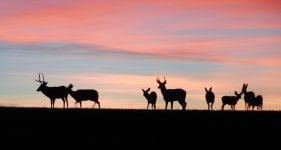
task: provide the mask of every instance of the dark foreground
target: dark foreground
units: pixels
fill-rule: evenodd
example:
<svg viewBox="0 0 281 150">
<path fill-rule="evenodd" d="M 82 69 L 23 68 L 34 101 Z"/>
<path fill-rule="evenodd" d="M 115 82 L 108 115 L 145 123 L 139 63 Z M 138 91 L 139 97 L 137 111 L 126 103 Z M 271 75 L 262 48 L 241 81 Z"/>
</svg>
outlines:
<svg viewBox="0 0 281 150">
<path fill-rule="evenodd" d="M 281 112 L 269 111 L 251 111 L 247 112 L 243 111 L 202 111 L 196 110 L 178 111 L 169 111 L 159 110 L 155 111 L 149 110 L 127 110 L 105 109 L 98 110 L 94 109 L 67 109 L 69 110 L 57 109 L 53 110 L 46 108 L 0 108 L 0 125 L 1 133 L 0 135 L 2 143 L 9 142 L 19 143 L 30 144 L 38 143 L 42 145 L 49 146 L 53 144 L 68 145 L 77 145 L 85 144 L 94 145 L 98 144 L 109 145 L 128 145 L 133 144 L 137 145 L 152 144 L 161 146 L 170 145 L 184 146 L 187 145 L 205 146 L 209 144 L 219 146 L 225 145 L 237 146 L 237 144 L 252 145 L 256 146 L 269 140 L 273 146 L 275 140 L 281 142 Z"/>
</svg>

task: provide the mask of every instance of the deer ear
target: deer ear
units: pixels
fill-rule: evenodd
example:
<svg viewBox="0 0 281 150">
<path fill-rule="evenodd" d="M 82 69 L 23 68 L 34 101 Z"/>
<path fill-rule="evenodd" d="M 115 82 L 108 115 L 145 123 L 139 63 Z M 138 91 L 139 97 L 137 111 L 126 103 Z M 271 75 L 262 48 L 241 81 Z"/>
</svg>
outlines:
<svg viewBox="0 0 281 150">
<path fill-rule="evenodd" d="M 212 91 L 212 87 L 210 87 L 209 91 L 211 92 Z"/>
<path fill-rule="evenodd" d="M 207 88 L 205 86 L 205 91 L 208 92 Z"/>
<path fill-rule="evenodd" d="M 148 87 L 147 92 L 150 91 L 150 87 L 149 89 Z"/>
<path fill-rule="evenodd" d="M 156 78 L 157 83 L 161 84 L 159 83 L 161 83 L 159 77 Z"/>
<path fill-rule="evenodd" d="M 146 90 L 142 89 L 143 92 L 146 92 L 144 91 Z"/>
</svg>

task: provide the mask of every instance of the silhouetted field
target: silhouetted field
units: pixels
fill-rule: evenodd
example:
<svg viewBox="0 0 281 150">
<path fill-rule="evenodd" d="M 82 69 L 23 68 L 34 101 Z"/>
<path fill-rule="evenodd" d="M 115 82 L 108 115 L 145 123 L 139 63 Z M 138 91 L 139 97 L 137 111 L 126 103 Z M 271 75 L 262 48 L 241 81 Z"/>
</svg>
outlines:
<svg viewBox="0 0 281 150">
<path fill-rule="evenodd" d="M 75 144 L 88 144 L 92 145 L 101 144 L 122 144 L 126 145 L 133 144 L 151 144 L 163 146 L 168 144 L 173 145 L 189 145 L 195 142 L 202 142 L 202 145 L 211 144 L 219 145 L 223 143 L 235 145 L 242 144 L 251 145 L 253 140 L 255 145 L 261 143 L 265 143 L 265 140 L 280 139 L 281 135 L 281 111 L 222 111 L 188 110 L 184 111 L 178 110 L 147 110 L 97 109 L 67 109 L 31 108 L 4 108 L 0 108 L 1 128 L 1 135 L 2 142 L 25 142 L 25 144 L 37 142 L 44 145 L 48 145 L 56 143 L 62 145 L 64 143 L 68 145 Z"/>
</svg>

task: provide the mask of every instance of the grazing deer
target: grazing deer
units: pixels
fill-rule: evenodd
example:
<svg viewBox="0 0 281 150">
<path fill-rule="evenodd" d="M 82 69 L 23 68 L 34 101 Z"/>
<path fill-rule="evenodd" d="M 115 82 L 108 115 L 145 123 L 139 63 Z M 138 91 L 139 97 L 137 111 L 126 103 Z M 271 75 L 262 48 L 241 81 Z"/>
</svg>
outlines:
<svg viewBox="0 0 281 150">
<path fill-rule="evenodd" d="M 205 98 L 208 106 L 208 110 L 213 110 L 213 106 L 215 99 L 215 95 L 212 91 L 212 87 L 210 87 L 209 91 L 205 86 L 206 95 L 205 93 Z"/>
<path fill-rule="evenodd" d="M 260 95 L 259 95 L 256 97 L 254 92 L 250 91 L 247 91 L 248 84 L 245 84 L 244 82 L 243 86 L 242 91 L 244 94 L 245 106 L 245 110 L 249 110 L 252 106 L 252 111 L 256 105 L 257 109 L 257 110 L 261 110 L 262 109 L 263 101 L 263 97 Z"/>
<path fill-rule="evenodd" d="M 235 95 L 237 96 L 223 96 L 222 99 L 222 105 L 221 109 L 224 110 L 224 106 L 227 104 L 231 106 L 231 110 L 235 110 L 235 106 L 240 98 L 241 98 L 242 92 L 242 90 L 240 94 L 238 94 L 235 90 Z"/>
<path fill-rule="evenodd" d="M 156 92 L 152 91 L 149 93 L 150 89 L 149 87 L 147 90 L 142 89 L 144 97 L 147 99 L 148 104 L 147 105 L 147 110 L 149 108 L 149 104 L 151 104 L 152 109 L 156 109 L 156 106 L 157 96 Z"/>
<path fill-rule="evenodd" d="M 67 100 L 68 95 L 68 91 L 66 87 L 65 86 L 53 87 L 49 87 L 47 86 L 48 82 L 44 81 L 44 76 L 42 72 L 42 76 L 43 80 L 40 79 L 40 72 L 39 74 L 39 80 L 35 79 L 35 81 L 40 83 L 41 84 L 37 90 L 38 92 L 40 91 L 50 99 L 51 103 L 51 108 L 54 108 L 55 100 L 57 98 L 61 98 L 63 102 L 63 108 L 65 108 L 65 102 L 67 105 L 67 109 L 68 107 L 68 98 Z"/>
<path fill-rule="evenodd" d="M 68 87 L 68 91 L 71 96 L 73 97 L 76 102 L 76 103 L 80 103 L 80 108 L 82 108 L 82 101 L 86 101 L 89 100 L 94 102 L 94 104 L 98 104 L 98 108 L 100 109 L 100 103 L 98 99 L 99 99 L 99 95 L 97 91 L 93 89 L 80 89 L 76 91 L 74 91 L 72 90 L 73 86 L 71 83 Z"/>
<path fill-rule="evenodd" d="M 181 106 L 182 106 L 182 110 L 185 110 L 186 106 L 186 100 L 185 102 L 186 96 L 186 91 L 182 89 L 166 89 L 166 86 L 165 86 L 167 82 L 166 81 L 165 76 L 164 78 L 164 82 L 161 82 L 159 78 L 159 76 L 156 80 L 159 85 L 158 88 L 160 89 L 163 96 L 163 98 L 165 102 L 165 110 L 167 110 L 168 101 L 169 102 L 171 102 L 171 109 L 173 109 L 173 103 L 174 101 L 178 101 Z"/>
</svg>

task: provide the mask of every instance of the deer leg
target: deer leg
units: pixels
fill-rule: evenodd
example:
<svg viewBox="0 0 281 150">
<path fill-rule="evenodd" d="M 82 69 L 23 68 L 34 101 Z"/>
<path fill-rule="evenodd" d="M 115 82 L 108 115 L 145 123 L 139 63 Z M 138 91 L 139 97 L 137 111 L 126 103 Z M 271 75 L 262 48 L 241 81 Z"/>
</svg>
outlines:
<svg viewBox="0 0 281 150">
<path fill-rule="evenodd" d="M 68 101 L 67 97 L 65 97 L 67 107 L 68 109 Z"/>
<path fill-rule="evenodd" d="M 65 108 L 65 100 L 66 99 L 62 98 L 63 104 L 63 108 Z"/>
<path fill-rule="evenodd" d="M 82 108 L 82 101 L 80 101 L 80 108 Z"/>
<path fill-rule="evenodd" d="M 147 105 L 147 111 L 149 107 L 149 102 Z"/>
<path fill-rule="evenodd" d="M 98 108 L 100 109 L 100 102 L 99 101 L 95 102 L 98 104 Z"/>
<path fill-rule="evenodd" d="M 51 99 L 51 108 L 53 108 L 53 99 Z"/>
<path fill-rule="evenodd" d="M 51 109 L 52 107 L 52 99 L 50 99 L 51 105 Z"/>
<path fill-rule="evenodd" d="M 173 108 L 173 101 L 171 101 L 171 111 Z"/>
<path fill-rule="evenodd" d="M 221 110 L 225 110 L 224 109 L 225 104 L 222 104 L 221 109 Z"/>
<path fill-rule="evenodd" d="M 51 108 L 54 108 L 55 99 L 51 99 Z"/>
<path fill-rule="evenodd" d="M 167 107 L 168 103 L 169 102 L 165 101 L 165 110 L 167 110 Z"/>
<path fill-rule="evenodd" d="M 183 101 L 180 102 L 180 103 L 182 107 L 182 110 L 185 110 L 186 106 L 186 103 Z"/>
</svg>

